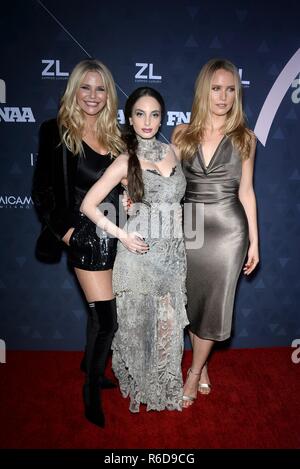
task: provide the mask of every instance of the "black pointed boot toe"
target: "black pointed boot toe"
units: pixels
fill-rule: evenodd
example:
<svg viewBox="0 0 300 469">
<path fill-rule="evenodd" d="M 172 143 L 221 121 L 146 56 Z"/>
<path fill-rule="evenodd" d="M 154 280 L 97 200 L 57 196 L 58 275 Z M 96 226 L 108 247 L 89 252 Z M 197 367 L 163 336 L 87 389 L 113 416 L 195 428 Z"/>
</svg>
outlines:
<svg viewBox="0 0 300 469">
<path fill-rule="evenodd" d="M 102 407 L 98 384 L 84 384 L 83 389 L 83 396 L 85 411 L 85 416 L 87 420 L 101 428 L 105 428 L 105 418 L 104 413 Z"/>
</svg>

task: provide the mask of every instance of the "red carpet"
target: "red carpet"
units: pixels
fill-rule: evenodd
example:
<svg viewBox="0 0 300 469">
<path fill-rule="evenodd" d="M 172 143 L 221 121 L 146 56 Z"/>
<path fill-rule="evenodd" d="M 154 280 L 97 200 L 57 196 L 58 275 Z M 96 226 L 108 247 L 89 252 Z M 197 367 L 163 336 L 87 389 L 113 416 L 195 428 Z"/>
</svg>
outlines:
<svg viewBox="0 0 300 469">
<path fill-rule="evenodd" d="M 274 348 L 269 349 L 257 349 L 223 350 L 215 352 L 210 363 L 210 376 L 213 387 L 210 396 L 199 396 L 192 408 L 182 411 L 146 412 L 144 408 L 139 414 L 131 414 L 128 409 L 128 400 L 122 398 L 118 389 L 103 391 L 103 400 L 107 423 L 105 430 L 99 429 L 84 419 L 81 392 L 83 376 L 79 369 L 82 352 L 7 352 L 6 364 L 0 364 L 0 448 L 7 448 L 163 448 L 266 448 L 300 448 L 300 366 L 291 362 L 292 348 Z M 184 376 L 190 361 L 190 352 L 184 352 Z M 113 376 L 109 369 L 108 375 Z"/>
</svg>

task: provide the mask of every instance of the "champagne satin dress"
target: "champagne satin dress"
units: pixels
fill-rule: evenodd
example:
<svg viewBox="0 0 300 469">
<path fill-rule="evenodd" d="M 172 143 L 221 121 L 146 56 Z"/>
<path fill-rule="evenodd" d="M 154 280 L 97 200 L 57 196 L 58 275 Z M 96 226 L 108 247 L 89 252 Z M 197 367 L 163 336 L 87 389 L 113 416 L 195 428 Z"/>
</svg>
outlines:
<svg viewBox="0 0 300 469">
<path fill-rule="evenodd" d="M 190 330 L 200 338 L 222 341 L 230 337 L 236 286 L 248 248 L 248 223 L 244 209 L 238 197 L 238 193 L 242 171 L 242 161 L 238 152 L 233 146 L 229 137 L 224 136 L 206 167 L 200 144 L 197 152 L 191 160 L 184 162 L 184 173 L 187 180 L 184 219 L 186 236 L 186 226 L 195 227 L 197 222 L 203 232 L 203 242 L 201 246 L 201 237 L 198 230 L 198 243 L 186 237 L 187 255 L 187 274 L 188 316 L 190 323 Z"/>
</svg>

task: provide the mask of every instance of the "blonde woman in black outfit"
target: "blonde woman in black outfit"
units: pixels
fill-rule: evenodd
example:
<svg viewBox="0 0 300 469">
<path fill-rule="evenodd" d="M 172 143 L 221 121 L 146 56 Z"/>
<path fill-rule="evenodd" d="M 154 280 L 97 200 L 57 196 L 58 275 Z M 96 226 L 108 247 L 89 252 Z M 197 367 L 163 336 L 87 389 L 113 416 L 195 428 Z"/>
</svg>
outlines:
<svg viewBox="0 0 300 469">
<path fill-rule="evenodd" d="M 38 157 L 33 186 L 34 203 L 41 218 L 44 228 L 37 244 L 37 252 L 54 260 L 59 258 L 64 243 L 68 248 L 68 259 L 74 270 L 89 306 L 88 310 L 87 341 L 84 359 L 81 366 L 82 370 L 86 372 L 86 379 L 83 390 L 86 419 L 103 428 L 105 421 L 98 387 L 113 387 L 111 383 L 104 377 L 105 364 L 117 324 L 115 301 L 112 290 L 112 269 L 116 252 L 116 238 L 108 237 L 105 232 L 96 232 L 95 226 L 78 210 L 86 193 L 123 149 L 116 118 L 117 114 L 117 97 L 113 78 L 107 67 L 97 60 L 84 60 L 77 64 L 69 78 L 65 92 L 62 98 L 57 118 L 43 123 L 40 129 L 40 140 Z M 117 208 L 120 186 L 110 192 L 104 202 L 110 202 Z"/>
</svg>

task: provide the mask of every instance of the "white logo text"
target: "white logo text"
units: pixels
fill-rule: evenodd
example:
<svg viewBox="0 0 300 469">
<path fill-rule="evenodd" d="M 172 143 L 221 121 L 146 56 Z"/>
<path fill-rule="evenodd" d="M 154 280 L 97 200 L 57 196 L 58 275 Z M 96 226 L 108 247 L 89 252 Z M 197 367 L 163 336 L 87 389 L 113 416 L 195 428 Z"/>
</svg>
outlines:
<svg viewBox="0 0 300 469">
<path fill-rule="evenodd" d="M 69 72 L 62 72 L 60 69 L 60 60 L 48 59 L 43 59 L 41 64 L 46 64 L 46 65 L 42 71 L 42 76 L 43 78 L 52 79 L 56 78 L 61 79 L 65 79 L 69 76 Z"/>
<path fill-rule="evenodd" d="M 159 82 L 163 79 L 161 75 L 154 75 L 153 67 L 153 63 L 136 63 L 134 66 L 139 67 L 139 71 L 135 74 L 135 81 L 141 81 L 139 82 L 150 81 Z"/>
</svg>

